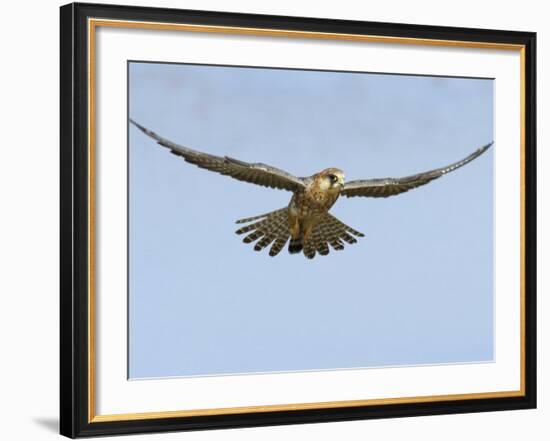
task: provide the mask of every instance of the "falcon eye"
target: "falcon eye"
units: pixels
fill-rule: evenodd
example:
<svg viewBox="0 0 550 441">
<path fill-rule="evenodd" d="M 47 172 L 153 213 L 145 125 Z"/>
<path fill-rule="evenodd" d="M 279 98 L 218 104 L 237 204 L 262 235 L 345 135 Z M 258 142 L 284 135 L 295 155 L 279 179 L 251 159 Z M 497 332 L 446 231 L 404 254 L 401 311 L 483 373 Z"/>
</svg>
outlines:
<svg viewBox="0 0 550 441">
<path fill-rule="evenodd" d="M 332 182 L 336 182 L 338 181 L 338 177 L 336 175 L 332 174 L 331 175 L 330 173 L 329 178 Z"/>
</svg>

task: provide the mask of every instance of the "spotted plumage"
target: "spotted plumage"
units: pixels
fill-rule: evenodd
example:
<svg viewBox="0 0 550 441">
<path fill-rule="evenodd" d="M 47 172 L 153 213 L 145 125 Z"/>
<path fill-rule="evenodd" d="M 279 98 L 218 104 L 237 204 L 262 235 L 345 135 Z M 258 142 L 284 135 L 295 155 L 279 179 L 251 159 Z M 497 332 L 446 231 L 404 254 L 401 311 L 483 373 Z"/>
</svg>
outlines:
<svg viewBox="0 0 550 441">
<path fill-rule="evenodd" d="M 176 155 L 197 166 L 212 171 L 243 181 L 263 186 L 291 191 L 293 195 L 288 206 L 268 213 L 238 220 L 237 224 L 248 224 L 239 228 L 236 233 L 244 236 L 243 243 L 254 243 L 254 251 L 260 251 L 269 247 L 269 256 L 276 256 L 288 242 L 288 249 L 291 254 L 303 252 L 306 257 L 312 259 L 316 254 L 327 255 L 330 249 L 339 250 L 344 249 L 344 243 L 353 244 L 357 242 L 356 238 L 365 236 L 332 216 L 329 211 L 341 195 L 348 197 L 362 196 L 369 197 L 386 197 L 396 195 L 426 184 L 467 164 L 485 152 L 493 143 L 488 143 L 465 158 L 448 166 L 401 178 L 381 178 L 344 182 L 344 172 L 336 168 L 329 168 L 308 177 L 297 177 L 280 169 L 261 163 L 250 163 L 227 157 L 221 157 L 201 152 L 172 142 L 160 136 L 134 121 L 129 120 L 140 130 Z"/>
</svg>

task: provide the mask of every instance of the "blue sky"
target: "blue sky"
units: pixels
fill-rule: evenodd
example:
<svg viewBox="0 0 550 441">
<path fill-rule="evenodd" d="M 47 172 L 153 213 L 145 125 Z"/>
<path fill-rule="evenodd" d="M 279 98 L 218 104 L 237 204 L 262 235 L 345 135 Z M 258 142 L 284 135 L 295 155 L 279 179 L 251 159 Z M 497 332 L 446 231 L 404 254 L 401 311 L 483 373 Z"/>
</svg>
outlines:
<svg viewBox="0 0 550 441">
<path fill-rule="evenodd" d="M 365 235 L 356 244 L 312 260 L 283 251 L 275 258 L 256 252 L 235 234 L 235 220 L 285 207 L 292 193 L 247 184 L 189 165 L 131 126 L 129 142 L 129 378 L 225 374 L 489 361 L 493 356 L 493 149 L 459 170 L 416 190 L 386 199 L 340 198 L 330 212 Z M 202 151 L 275 166 L 304 177 L 332 165 L 345 170 L 347 180 L 387 176 L 398 177 L 446 165 L 465 156 L 493 139 L 493 80 L 144 63 L 129 63 L 129 116 L 167 138 Z"/>
</svg>

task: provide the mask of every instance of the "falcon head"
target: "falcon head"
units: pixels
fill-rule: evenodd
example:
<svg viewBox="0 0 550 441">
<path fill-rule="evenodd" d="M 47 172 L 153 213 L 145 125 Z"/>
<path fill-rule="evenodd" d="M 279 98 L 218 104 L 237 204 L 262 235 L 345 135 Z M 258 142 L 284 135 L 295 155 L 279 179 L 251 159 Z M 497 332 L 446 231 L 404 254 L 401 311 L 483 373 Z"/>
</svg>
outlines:
<svg viewBox="0 0 550 441">
<path fill-rule="evenodd" d="M 328 191 L 333 191 L 340 192 L 344 185 L 344 173 L 342 170 L 335 168 L 329 168 L 324 170 L 319 173 L 320 183 L 319 181 L 321 190 Z"/>
</svg>

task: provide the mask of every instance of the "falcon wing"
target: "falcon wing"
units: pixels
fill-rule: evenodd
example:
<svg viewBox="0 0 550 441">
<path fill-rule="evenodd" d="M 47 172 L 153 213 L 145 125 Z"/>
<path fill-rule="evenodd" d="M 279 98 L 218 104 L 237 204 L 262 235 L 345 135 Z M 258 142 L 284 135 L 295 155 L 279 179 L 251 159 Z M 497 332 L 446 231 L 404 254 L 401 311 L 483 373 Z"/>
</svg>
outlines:
<svg viewBox="0 0 550 441">
<path fill-rule="evenodd" d="M 196 165 L 199 167 L 232 177 L 238 180 L 247 182 L 263 186 L 291 191 L 295 191 L 305 188 L 304 182 L 299 178 L 284 171 L 268 165 L 260 163 L 250 163 L 227 157 L 221 157 L 194 150 L 181 145 L 176 144 L 160 136 L 148 129 L 130 119 L 129 121 L 147 135 L 157 141 L 157 143 L 170 149 L 171 153 L 182 157 L 188 162 Z"/>
<path fill-rule="evenodd" d="M 365 180 L 358 180 L 347 182 L 341 192 L 341 194 L 350 197 L 360 196 L 369 197 L 387 197 L 403 193 L 415 188 L 426 184 L 434 180 L 467 164 L 485 152 L 494 143 L 492 142 L 477 150 L 465 158 L 448 166 L 417 174 L 400 178 L 381 178 Z"/>
</svg>

